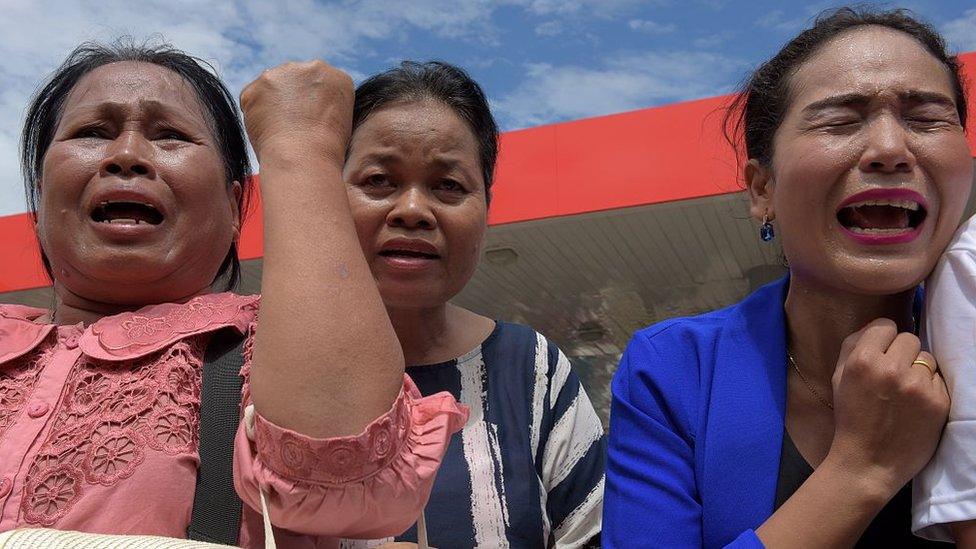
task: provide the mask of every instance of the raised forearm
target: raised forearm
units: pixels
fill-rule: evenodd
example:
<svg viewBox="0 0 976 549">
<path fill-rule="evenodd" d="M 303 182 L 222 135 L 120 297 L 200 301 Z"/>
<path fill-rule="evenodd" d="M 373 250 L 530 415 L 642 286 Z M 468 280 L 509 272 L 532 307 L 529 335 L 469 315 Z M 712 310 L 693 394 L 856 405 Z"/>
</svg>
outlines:
<svg viewBox="0 0 976 549">
<path fill-rule="evenodd" d="M 251 382 L 255 407 L 273 423 L 315 436 L 340 436 L 358 433 L 368 423 L 388 410 L 402 383 L 403 361 L 401 350 L 357 240 L 341 179 L 341 168 L 326 160 L 280 161 L 276 159 L 262 163 L 265 251 L 262 281 L 263 295 Z"/>
<path fill-rule="evenodd" d="M 261 166 L 264 225 L 263 295 L 250 379 L 255 410 L 273 423 L 316 438 L 354 435 L 390 408 L 401 387 L 404 363 L 400 346 L 359 245 L 342 179 L 342 161 L 348 140 L 353 88 L 349 77 L 321 62 L 285 65 L 266 72 L 242 94 L 245 117 Z"/>
</svg>

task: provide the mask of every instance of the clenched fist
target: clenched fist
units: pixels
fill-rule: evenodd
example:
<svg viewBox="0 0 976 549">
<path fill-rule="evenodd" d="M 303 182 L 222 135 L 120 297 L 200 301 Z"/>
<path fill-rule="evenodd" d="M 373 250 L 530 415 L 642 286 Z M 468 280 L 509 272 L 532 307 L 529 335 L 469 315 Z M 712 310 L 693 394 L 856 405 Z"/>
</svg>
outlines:
<svg viewBox="0 0 976 549">
<path fill-rule="evenodd" d="M 266 70 L 243 90 L 240 100 L 247 132 L 260 163 L 272 148 L 276 157 L 288 159 L 290 154 L 319 154 L 341 166 L 350 134 L 354 96 L 353 82 L 348 75 L 322 61 L 317 60 L 308 62 L 291 62 Z"/>
<path fill-rule="evenodd" d="M 895 323 L 886 319 L 877 319 L 847 338 L 843 344 L 833 382 L 835 433 L 830 452 L 848 465 L 879 473 L 884 487 L 892 494 L 906 483 L 929 461 L 935 450 L 948 415 L 949 397 L 942 376 L 932 371 L 936 368 L 935 358 L 921 350 L 919 339 L 911 333 L 898 333 Z M 917 359 L 931 365 L 932 370 L 920 363 L 914 364 Z"/>
</svg>

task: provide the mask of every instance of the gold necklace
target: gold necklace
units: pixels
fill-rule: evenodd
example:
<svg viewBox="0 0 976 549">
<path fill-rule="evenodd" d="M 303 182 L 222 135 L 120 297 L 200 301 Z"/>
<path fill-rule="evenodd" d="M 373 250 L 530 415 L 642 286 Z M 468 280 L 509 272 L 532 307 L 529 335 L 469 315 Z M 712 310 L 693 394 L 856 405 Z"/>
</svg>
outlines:
<svg viewBox="0 0 976 549">
<path fill-rule="evenodd" d="M 794 357 L 790 351 L 787 351 L 788 359 L 789 362 L 803 383 L 811 393 L 817 400 L 825 405 L 830 409 L 833 410 L 833 406 L 831 402 L 822 396 L 813 386 L 802 373 L 798 367 Z"/>
</svg>

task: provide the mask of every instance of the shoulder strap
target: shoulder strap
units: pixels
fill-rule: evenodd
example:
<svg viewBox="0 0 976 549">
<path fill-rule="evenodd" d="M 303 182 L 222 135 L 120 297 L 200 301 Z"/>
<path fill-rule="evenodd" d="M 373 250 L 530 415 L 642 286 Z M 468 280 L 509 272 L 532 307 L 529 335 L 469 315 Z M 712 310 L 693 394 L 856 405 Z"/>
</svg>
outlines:
<svg viewBox="0 0 976 549">
<path fill-rule="evenodd" d="M 187 531 L 187 539 L 232 545 L 237 545 L 241 522 L 242 503 L 235 490 L 233 480 L 234 441 L 240 420 L 241 393 L 243 381 L 240 371 L 244 361 L 242 351 L 245 338 L 233 330 L 223 329 L 214 334 L 206 350 L 203 373 L 200 403 L 199 452 L 200 459 L 190 524 Z"/>
</svg>

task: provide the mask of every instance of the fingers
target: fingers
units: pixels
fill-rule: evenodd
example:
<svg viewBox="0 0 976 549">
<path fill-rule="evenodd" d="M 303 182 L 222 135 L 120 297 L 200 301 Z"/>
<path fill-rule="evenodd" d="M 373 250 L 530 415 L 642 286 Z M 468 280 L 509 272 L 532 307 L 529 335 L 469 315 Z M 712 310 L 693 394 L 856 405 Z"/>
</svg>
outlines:
<svg viewBox="0 0 976 549">
<path fill-rule="evenodd" d="M 884 353 L 897 335 L 897 328 L 894 322 L 888 319 L 881 318 L 871 322 L 858 331 L 851 334 L 843 341 L 838 359 L 838 369 L 842 369 L 849 361 L 855 353 L 862 355 L 872 355 L 859 357 L 872 362 L 875 358 L 874 353 Z"/>
<path fill-rule="evenodd" d="M 913 362 L 911 368 L 919 370 L 928 375 L 930 383 L 941 393 L 944 393 L 947 399 L 949 395 L 947 387 L 939 369 L 937 361 L 933 355 L 925 351 L 921 351 Z M 924 364 L 919 363 L 915 361 L 924 362 Z"/>
<path fill-rule="evenodd" d="M 849 361 L 852 354 L 858 346 L 867 326 L 847 336 L 842 343 L 835 371 L 832 377 L 832 385 L 836 388 L 844 373 L 845 368 Z"/>
<path fill-rule="evenodd" d="M 883 353 L 887 352 L 889 347 L 894 341 L 899 334 L 895 322 L 886 318 L 880 318 L 872 321 L 863 328 L 857 346 L 859 348 L 866 348 Z"/>
<path fill-rule="evenodd" d="M 244 124 L 259 162 L 270 145 L 276 143 L 283 145 L 283 150 L 301 149 L 322 152 L 316 157 L 332 159 L 337 165 L 342 162 L 351 130 L 352 114 L 354 103 L 354 83 L 348 74 L 319 60 L 301 62 L 290 62 L 266 70 L 241 91 L 240 102 L 244 117 Z"/>
<path fill-rule="evenodd" d="M 930 391 L 932 407 L 935 413 L 941 414 L 943 417 L 947 417 L 949 412 L 951 396 L 944 379 L 939 371 L 935 357 L 927 352 L 921 351 L 916 360 L 923 361 L 935 370 L 935 375 L 931 374 L 929 369 L 921 364 L 913 364 L 910 368 L 919 370 L 919 375 L 928 378 L 921 383 Z"/>
<path fill-rule="evenodd" d="M 898 334 L 890 344 L 884 354 L 893 367 L 901 367 L 911 365 L 913 360 L 919 357 L 921 350 L 921 343 L 918 337 L 910 333 L 903 332 Z M 929 363 L 934 365 L 934 362 Z"/>
</svg>

